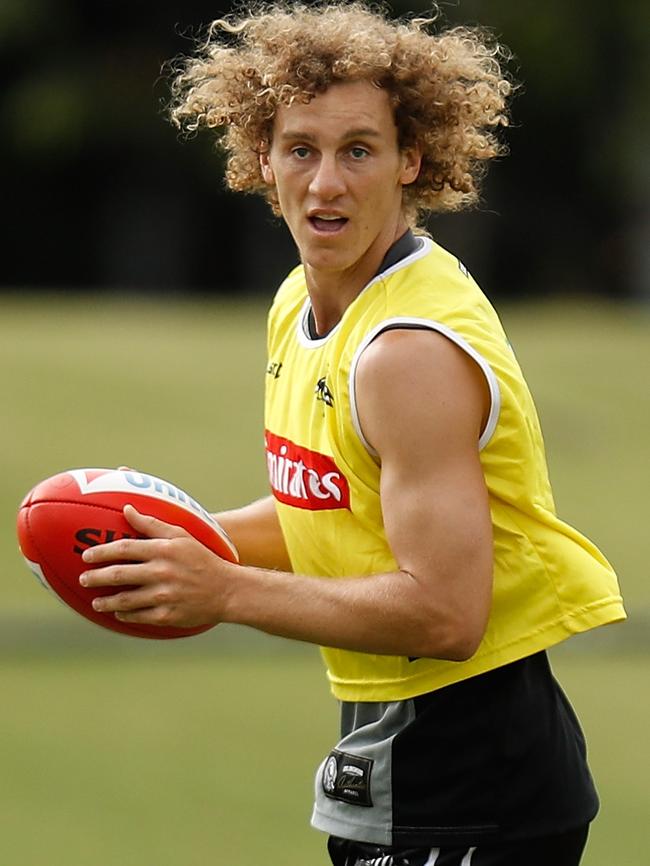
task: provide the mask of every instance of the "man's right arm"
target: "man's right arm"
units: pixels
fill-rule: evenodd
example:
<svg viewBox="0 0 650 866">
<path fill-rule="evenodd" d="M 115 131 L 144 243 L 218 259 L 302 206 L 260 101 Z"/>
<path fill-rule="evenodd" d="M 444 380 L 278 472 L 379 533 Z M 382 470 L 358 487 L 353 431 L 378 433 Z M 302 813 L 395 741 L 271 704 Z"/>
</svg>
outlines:
<svg viewBox="0 0 650 866">
<path fill-rule="evenodd" d="M 292 568 L 286 548 L 273 497 L 269 496 L 240 508 L 214 514 L 215 518 L 228 534 L 238 550 L 241 565 L 246 565 L 291 572 Z"/>
</svg>

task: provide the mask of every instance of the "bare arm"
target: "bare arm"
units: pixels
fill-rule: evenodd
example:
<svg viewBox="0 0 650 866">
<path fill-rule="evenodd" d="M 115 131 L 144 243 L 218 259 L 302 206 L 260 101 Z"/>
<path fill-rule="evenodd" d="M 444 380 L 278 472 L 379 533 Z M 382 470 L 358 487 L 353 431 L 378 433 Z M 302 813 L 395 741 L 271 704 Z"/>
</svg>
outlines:
<svg viewBox="0 0 650 866">
<path fill-rule="evenodd" d="M 214 516 L 230 537 L 238 550 L 241 564 L 291 572 L 291 565 L 278 519 L 274 499 L 270 496 L 240 508 L 219 513 Z"/>
<path fill-rule="evenodd" d="M 359 366 L 357 384 L 359 413 L 364 433 L 380 455 L 382 468 L 381 494 L 386 533 L 400 570 L 361 578 L 325 579 L 230 565 L 211 554 L 178 529 L 129 511 L 129 519 L 138 530 L 155 537 L 150 541 L 121 541 L 93 548 L 85 555 L 88 562 L 105 562 L 119 558 L 137 560 L 136 565 L 113 565 L 87 575 L 87 583 L 142 584 L 142 588 L 97 600 L 101 609 L 117 611 L 123 619 L 179 625 L 231 621 L 299 640 L 368 652 L 462 659 L 471 656 L 482 638 L 490 606 L 492 562 L 491 528 L 487 495 L 478 456 L 478 439 L 487 408 L 487 387 L 475 364 L 444 337 L 430 332 L 390 332 L 382 335 L 366 351 Z"/>
<path fill-rule="evenodd" d="M 422 621 L 413 624 L 430 643 L 428 655 L 464 658 L 474 653 L 484 633 L 491 601 L 493 555 L 491 522 L 487 492 L 479 458 L 478 443 L 490 406 L 487 384 L 476 363 L 439 333 L 394 331 L 384 333 L 363 355 L 357 377 L 358 405 L 363 433 L 381 457 L 381 495 L 385 530 L 392 551 L 400 567 L 412 577 L 409 592 Z"/>
</svg>

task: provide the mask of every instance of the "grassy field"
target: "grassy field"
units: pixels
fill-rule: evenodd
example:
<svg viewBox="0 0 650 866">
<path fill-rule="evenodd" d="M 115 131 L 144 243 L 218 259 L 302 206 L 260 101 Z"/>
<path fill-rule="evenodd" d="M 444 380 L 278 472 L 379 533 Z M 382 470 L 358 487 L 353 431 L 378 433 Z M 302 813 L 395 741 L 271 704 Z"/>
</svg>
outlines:
<svg viewBox="0 0 650 866">
<path fill-rule="evenodd" d="M 0 796 L 3 832 L 0 841 L 0 861 L 18 866 L 86 866 L 90 861 L 97 866 L 199 866 L 207 862 L 240 866 L 261 863 L 295 866 L 326 864 L 322 836 L 308 828 L 313 770 L 331 745 L 336 725 L 334 702 L 327 697 L 318 660 L 312 652 L 282 653 L 272 642 L 261 641 L 262 657 L 243 652 L 227 656 L 186 655 L 166 646 L 142 655 L 59 657 L 55 654 L 16 659 L 0 668 L 4 696 L 1 729 L 3 780 Z M 644 866 L 647 862 L 647 817 L 650 804 L 647 781 L 648 729 L 647 661 L 638 657 L 588 660 L 563 657 L 554 664 L 582 717 L 590 742 L 593 769 L 604 801 L 601 814 L 593 829 L 586 866 Z"/>
<path fill-rule="evenodd" d="M 0 588 L 0 752 L 2 759 L 0 862 L 18 866 L 150 866 L 198 866 L 209 860 L 231 866 L 325 864 L 321 836 L 308 828 L 313 770 L 336 736 L 336 709 L 327 692 L 317 651 L 236 630 L 218 630 L 186 642 L 137 642 L 101 632 L 55 603 L 33 580 L 17 554 L 13 525 L 19 499 L 39 479 L 71 466 L 128 464 L 172 479 L 212 509 L 223 508 L 266 492 L 260 433 L 264 361 L 264 308 L 258 304 L 153 302 L 91 297 L 4 299 L 0 321 L 0 395 L 4 417 L 0 430 L 0 554 L 3 566 Z M 650 407 L 644 373 L 650 360 L 650 317 L 645 310 L 574 304 L 507 307 L 501 314 L 537 399 L 543 422 L 559 512 L 598 542 L 620 571 L 631 622 L 570 643 L 553 654 L 555 666 L 583 721 L 604 806 L 585 857 L 585 866 L 645 866 L 648 851 L 650 680 L 650 535 L 646 530 Z"/>
</svg>

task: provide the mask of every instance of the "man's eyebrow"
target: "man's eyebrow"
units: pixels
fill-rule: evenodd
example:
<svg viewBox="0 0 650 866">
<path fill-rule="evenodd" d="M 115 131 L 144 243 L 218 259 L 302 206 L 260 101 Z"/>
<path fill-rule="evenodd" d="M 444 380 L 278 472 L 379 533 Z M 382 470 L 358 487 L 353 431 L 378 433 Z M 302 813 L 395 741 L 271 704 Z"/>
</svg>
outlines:
<svg viewBox="0 0 650 866">
<path fill-rule="evenodd" d="M 344 137 L 347 139 L 359 138 L 374 137 L 380 137 L 381 133 L 374 128 L 370 127 L 362 127 L 350 130 Z"/>
<path fill-rule="evenodd" d="M 342 140 L 349 140 L 359 138 L 365 138 L 372 137 L 377 138 L 382 135 L 379 131 L 371 127 L 360 127 L 351 129 L 345 132 L 341 137 Z M 316 142 L 316 136 L 311 133 L 304 132 L 299 130 L 286 130 L 280 134 L 280 138 L 286 141 L 299 140 L 311 143 Z"/>
</svg>

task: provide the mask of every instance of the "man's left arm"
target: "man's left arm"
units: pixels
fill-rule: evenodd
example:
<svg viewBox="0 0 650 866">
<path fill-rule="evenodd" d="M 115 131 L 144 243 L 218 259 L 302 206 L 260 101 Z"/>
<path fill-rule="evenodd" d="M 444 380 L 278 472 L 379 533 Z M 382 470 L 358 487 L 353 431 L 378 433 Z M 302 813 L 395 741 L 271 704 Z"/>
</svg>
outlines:
<svg viewBox="0 0 650 866">
<path fill-rule="evenodd" d="M 358 367 L 356 390 L 360 424 L 365 438 L 381 458 L 381 499 L 386 536 L 399 568 L 410 575 L 416 587 L 417 602 L 428 625 L 430 647 L 422 655 L 461 659 L 473 655 L 484 633 L 491 602 L 493 560 L 492 529 L 487 491 L 479 456 L 478 441 L 489 414 L 490 396 L 484 373 L 466 353 L 441 334 L 427 330 L 394 330 L 383 333 L 365 352 Z"/>
</svg>

